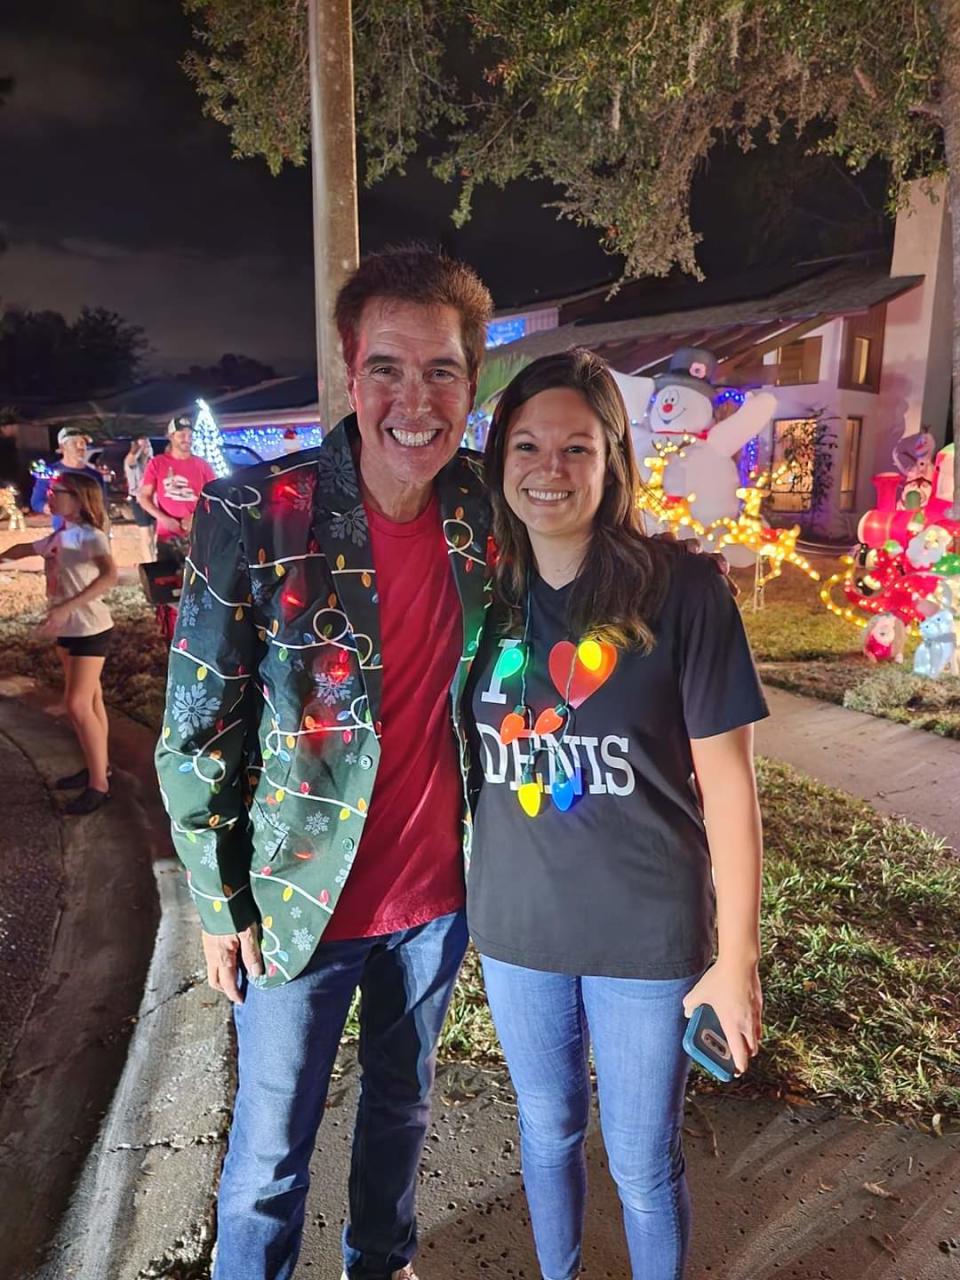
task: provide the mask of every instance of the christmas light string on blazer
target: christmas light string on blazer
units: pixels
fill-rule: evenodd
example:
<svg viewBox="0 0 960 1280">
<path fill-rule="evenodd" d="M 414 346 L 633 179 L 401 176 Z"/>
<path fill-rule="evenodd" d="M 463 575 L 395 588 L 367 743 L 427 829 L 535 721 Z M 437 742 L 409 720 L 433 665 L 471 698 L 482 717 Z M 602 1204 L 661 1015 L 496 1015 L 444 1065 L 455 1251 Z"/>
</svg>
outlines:
<svg viewBox="0 0 960 1280">
<path fill-rule="evenodd" d="M 574 645 L 569 669 L 561 702 L 544 710 L 533 720 L 532 709 L 526 705 L 526 673 L 532 650 L 530 631 L 531 596 L 528 588 L 526 595 L 524 629 L 520 643 L 506 648 L 500 653 L 494 671 L 495 677 L 503 681 L 521 672 L 520 702 L 502 720 L 499 732 L 500 741 L 506 746 L 520 737 L 543 737 L 561 731 L 557 745 L 548 743 L 534 749 L 522 772 L 517 798 L 527 817 L 536 817 L 540 810 L 543 782 L 535 773 L 536 757 L 545 750 L 555 765 L 551 793 L 555 807 L 562 812 L 567 812 L 582 793 L 582 772 L 578 763 L 570 774 L 560 748 L 572 722 L 571 689 L 578 659 L 589 672 L 598 672 L 605 656 L 598 641 L 587 638 Z"/>
</svg>

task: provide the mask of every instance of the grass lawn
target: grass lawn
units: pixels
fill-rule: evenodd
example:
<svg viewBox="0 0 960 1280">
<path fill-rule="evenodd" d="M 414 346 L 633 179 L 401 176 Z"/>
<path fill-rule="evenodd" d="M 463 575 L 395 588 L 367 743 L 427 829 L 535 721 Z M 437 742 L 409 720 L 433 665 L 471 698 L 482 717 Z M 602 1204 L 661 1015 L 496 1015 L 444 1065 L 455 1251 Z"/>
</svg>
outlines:
<svg viewBox="0 0 960 1280">
<path fill-rule="evenodd" d="M 781 577 L 767 588 L 765 608 L 756 612 L 751 608 L 753 571 L 739 571 L 734 574 L 741 587 L 741 605 L 746 628 L 764 681 L 791 691 L 823 699 L 949 737 L 960 738 L 960 680 L 948 677 L 933 681 L 912 675 L 912 657 L 915 641 L 908 642 L 904 665 L 872 664 L 861 653 L 863 631 L 827 612 L 819 597 L 820 586 L 788 566 Z M 838 569 L 838 561 L 821 558 L 814 565 L 825 579 Z"/>
<path fill-rule="evenodd" d="M 879 817 L 864 804 L 802 778 L 784 767 L 761 761 L 759 773 L 767 836 L 764 924 L 766 1037 L 763 1053 L 737 1092 L 763 1091 L 795 1099 L 830 1101 L 849 1109 L 885 1115 L 908 1115 L 931 1124 L 932 1115 L 960 1116 L 960 1007 L 954 995 L 960 982 L 960 864 L 946 855 L 939 841 L 911 827 Z M 166 653 L 138 587 L 120 587 L 109 596 L 118 632 L 103 678 L 107 700 L 153 728 L 160 728 Z M 53 684 L 59 683 L 59 665 L 49 641 L 34 634 L 44 598 L 40 575 L 0 572 L 0 674 L 25 674 Z M 468 955 L 441 1044 L 444 1056 L 492 1064 L 500 1057 L 485 1003 L 476 955 Z M 830 635 L 838 627 L 837 654 L 849 630 L 821 611 L 810 621 L 808 634 Z M 771 606 L 754 620 L 746 614 L 751 629 L 768 630 Z M 796 648 L 786 661 L 780 645 L 783 669 L 803 665 Z M 807 665 L 823 670 L 843 667 L 838 661 Z M 698 1087 L 711 1087 L 698 1072 Z"/>
<path fill-rule="evenodd" d="M 928 1125 L 960 1121 L 960 1009 L 955 994 L 960 976 L 960 866 L 937 839 L 908 825 L 882 818 L 861 802 L 812 782 L 783 766 L 760 760 L 758 769 L 766 832 L 766 867 L 763 911 L 765 1026 L 764 1049 L 745 1080 L 727 1088 L 741 1095 L 772 1094 L 795 1101 L 832 1103 L 858 1113 L 913 1119 Z M 497 1063 L 499 1052 L 485 1005 L 477 957 L 469 954 L 442 1038 L 442 1055 Z M 716 1086 L 696 1071 L 694 1088 L 712 1090 Z"/>
<path fill-rule="evenodd" d="M 120 585 L 106 596 L 114 621 L 115 630 L 110 654 L 104 666 L 103 683 L 106 701 L 158 732 L 163 711 L 167 646 L 158 633 L 153 614 L 139 585 Z M 25 675 L 54 686 L 62 685 L 61 667 L 52 641 L 35 630 L 44 612 L 45 592 L 43 574 L 10 570 L 0 565 L 0 676 Z"/>
</svg>

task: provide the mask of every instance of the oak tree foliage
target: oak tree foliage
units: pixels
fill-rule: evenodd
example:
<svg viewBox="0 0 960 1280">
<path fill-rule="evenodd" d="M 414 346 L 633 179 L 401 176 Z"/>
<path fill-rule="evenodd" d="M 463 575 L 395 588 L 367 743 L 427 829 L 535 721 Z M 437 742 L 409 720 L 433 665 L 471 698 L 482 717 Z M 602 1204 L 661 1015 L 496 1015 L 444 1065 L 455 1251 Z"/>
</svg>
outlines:
<svg viewBox="0 0 960 1280">
<path fill-rule="evenodd" d="M 368 183 L 398 169 L 429 138 L 433 170 L 460 187 L 454 217 L 459 224 L 469 217 L 473 192 L 484 181 L 502 186 L 519 177 L 545 178 L 560 188 L 559 213 L 596 229 L 605 248 L 623 255 L 625 276 L 663 275 L 675 265 L 698 275 L 688 201 L 694 173 L 721 139 L 751 149 L 761 136 L 776 140 L 787 123 L 798 133 L 815 122 L 819 149 L 840 156 L 856 172 L 877 156 L 889 165 L 891 207 L 899 205 L 910 177 L 936 174 L 943 166 L 943 69 L 946 25 L 957 0 L 681 0 L 471 0 L 355 0 L 354 31 L 357 130 Z M 197 45 L 184 62 L 210 114 L 229 127 L 237 156 L 263 156 L 272 170 L 306 161 L 310 141 L 306 0 L 183 0 L 197 22 Z"/>
</svg>

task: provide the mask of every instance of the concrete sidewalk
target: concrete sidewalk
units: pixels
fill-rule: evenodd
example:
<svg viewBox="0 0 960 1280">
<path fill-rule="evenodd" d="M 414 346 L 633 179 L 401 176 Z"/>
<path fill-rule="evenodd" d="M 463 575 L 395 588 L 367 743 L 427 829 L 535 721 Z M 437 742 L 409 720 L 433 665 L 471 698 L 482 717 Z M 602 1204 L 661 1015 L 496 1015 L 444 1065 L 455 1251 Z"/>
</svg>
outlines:
<svg viewBox="0 0 960 1280">
<path fill-rule="evenodd" d="M 794 1108 L 773 1102 L 726 1099 L 719 1095 L 688 1101 L 684 1141 L 694 1210 L 694 1228 L 688 1280 L 955 1280 L 960 1273 L 960 1134 L 938 1139 L 903 1126 L 866 1124 L 817 1108 Z M 533 1280 L 538 1274 L 521 1183 L 514 1097 L 504 1073 L 452 1066 L 439 1072 L 432 1127 L 419 1176 L 420 1248 L 417 1266 L 422 1280 L 486 1277 L 490 1280 Z M 358 1074 L 352 1055 L 343 1054 L 340 1079 L 332 1089 L 313 1164 L 311 1192 L 300 1274 L 335 1280 L 340 1266 L 340 1242 Z M 583 1275 L 591 1280 L 629 1277 L 619 1202 L 608 1170 L 595 1113 L 588 1139 L 589 1194 Z"/>
<path fill-rule="evenodd" d="M 960 741 L 768 686 L 764 690 L 772 716 L 757 726 L 757 754 L 788 764 L 818 781 L 864 799 L 880 813 L 901 818 L 943 837 L 954 851 L 960 854 Z"/>
<path fill-rule="evenodd" d="M 906 1126 L 864 1124 L 820 1110 L 716 1096 L 688 1104 L 686 1144 L 695 1211 L 695 1234 L 688 1280 L 956 1280 L 960 1269 L 960 1133 L 938 1139 Z M 229 1112 L 231 1058 L 228 1005 L 202 985 L 195 920 L 181 876 L 166 858 L 166 821 L 153 790 L 150 831 L 164 913 L 124 1075 L 45 1265 L 35 1280 L 143 1280 L 147 1276 L 202 1280 L 210 1257 L 213 1194 Z M 422 1280 L 488 1276 L 493 1280 L 532 1280 L 537 1274 L 521 1187 L 514 1099 L 505 1073 L 449 1065 L 439 1073 L 434 1118 L 420 1177 Z M 942 834 L 957 847 L 960 744 L 775 690 L 768 690 L 773 717 L 760 730 L 760 751 Z M 358 1071 L 352 1052 L 344 1051 L 318 1141 L 300 1274 L 336 1279 Z M 595 1125 L 588 1142 L 592 1181 L 584 1275 L 602 1280 L 628 1275 L 619 1208 Z M 139 758 L 143 793 L 153 786 L 142 739 L 123 748 Z M 102 811 L 116 838 L 131 843 L 119 805 Z M 15 716 L 0 727 L 18 742 Z"/>
</svg>

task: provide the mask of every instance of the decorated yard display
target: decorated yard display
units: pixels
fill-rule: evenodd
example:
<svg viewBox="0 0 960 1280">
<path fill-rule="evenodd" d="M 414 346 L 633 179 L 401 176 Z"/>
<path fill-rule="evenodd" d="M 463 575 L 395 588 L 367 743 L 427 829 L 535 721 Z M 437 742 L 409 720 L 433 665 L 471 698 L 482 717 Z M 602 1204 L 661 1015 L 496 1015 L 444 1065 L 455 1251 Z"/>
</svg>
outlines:
<svg viewBox="0 0 960 1280">
<path fill-rule="evenodd" d="M 864 653 L 871 662 L 878 663 L 884 661 L 903 662 L 903 652 L 906 636 L 906 629 L 903 622 L 893 614 L 883 613 L 871 619 L 866 628 L 864 642 Z"/>
<path fill-rule="evenodd" d="M 668 452 L 662 478 L 663 493 L 671 500 L 687 500 L 691 516 L 705 528 L 722 519 L 735 519 L 739 509 L 737 491 L 741 484 L 734 455 L 769 422 L 777 405 L 774 396 L 767 391 L 747 395 L 738 410 L 719 422 L 715 421 L 712 378 L 718 362 L 711 352 L 697 348 L 680 348 L 671 359 L 668 371 L 651 379 L 634 379 L 642 385 L 631 389 L 631 398 L 635 406 L 647 383 L 646 410 L 631 428 L 637 457 L 645 480 L 651 475 L 647 460 L 670 444 L 677 447 Z"/>
<path fill-rule="evenodd" d="M 6 519 L 10 530 L 22 529 L 26 527 L 25 518 L 17 500 L 17 492 L 15 486 L 3 484 L 0 487 L 0 520 Z"/>
<path fill-rule="evenodd" d="M 943 609 L 918 623 L 921 639 L 914 656 L 913 674 L 935 678 L 943 674 L 960 675 L 957 660 L 957 644 L 955 616 L 949 609 Z"/>
<path fill-rule="evenodd" d="M 859 545 L 854 554 L 844 558 L 844 568 L 825 583 L 820 595 L 829 610 L 866 629 L 864 651 L 875 660 L 896 659 L 896 644 L 888 654 L 886 642 L 878 637 L 889 633 L 885 618 L 898 621 L 921 641 L 914 659 L 914 674 L 936 678 L 945 674 L 960 674 L 957 656 L 957 615 L 960 611 L 960 523 L 947 515 L 952 499 L 952 445 L 936 453 L 934 439 L 926 432 L 900 440 L 892 455 L 898 471 L 877 474 L 873 479 L 878 505 L 863 516 L 858 527 Z M 842 605 L 833 596 L 841 590 L 846 602 Z"/>
<path fill-rule="evenodd" d="M 196 402 L 198 407 L 198 412 L 193 425 L 193 452 L 208 461 L 218 479 L 230 474 L 231 468 L 224 453 L 221 432 L 211 409 L 205 400 L 198 398 Z"/>
<path fill-rule="evenodd" d="M 764 584 L 780 574 L 785 563 L 792 564 L 816 580 L 818 576 L 795 548 L 800 526 L 784 529 L 770 528 L 761 517 L 761 505 L 769 490 L 771 476 L 751 474 L 745 486 L 734 457 L 769 423 L 777 403 L 771 392 L 745 393 L 736 411 L 718 422 L 715 417 L 716 390 L 711 380 L 717 368 L 716 356 L 701 348 L 680 348 L 672 358 L 668 371 L 653 378 L 614 374 L 628 409 L 635 449 L 645 485 L 639 500 L 651 523 L 680 537 L 696 536 L 711 550 L 722 550 L 734 566 L 757 565 L 756 605 Z"/>
</svg>

